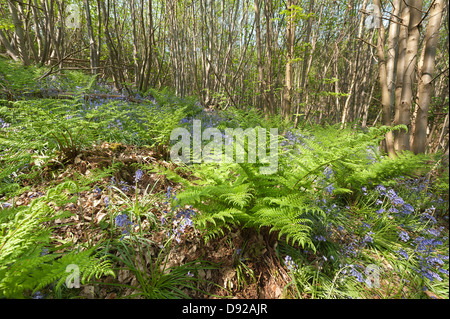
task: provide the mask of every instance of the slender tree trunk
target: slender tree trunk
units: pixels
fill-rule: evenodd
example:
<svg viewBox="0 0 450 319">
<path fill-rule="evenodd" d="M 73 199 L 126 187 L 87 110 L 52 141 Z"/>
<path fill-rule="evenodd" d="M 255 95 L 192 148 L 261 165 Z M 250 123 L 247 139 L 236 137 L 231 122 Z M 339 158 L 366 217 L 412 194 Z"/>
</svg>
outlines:
<svg viewBox="0 0 450 319">
<path fill-rule="evenodd" d="M 10 42 L 7 37 L 5 33 L 0 28 L 0 40 L 2 44 L 5 48 L 7 53 L 13 60 L 17 61 L 21 61 L 21 60 L 18 54 L 14 48 L 15 47 L 11 46 Z"/>
<path fill-rule="evenodd" d="M 267 107 L 267 103 L 265 103 L 264 82 L 264 74 L 262 58 L 261 30 L 260 27 L 260 0 L 254 0 L 255 16 L 255 22 L 256 42 L 257 64 L 257 83 L 258 91 L 256 100 L 256 104 L 259 109 L 263 109 L 267 119 L 269 112 Z"/>
<path fill-rule="evenodd" d="M 287 0 L 286 8 L 289 13 L 287 14 L 286 41 L 286 57 L 285 80 L 285 85 L 283 97 L 283 101 L 284 105 L 283 110 L 283 116 L 286 120 L 290 120 L 291 116 L 292 101 L 293 75 L 293 62 L 292 62 L 294 55 L 295 24 L 295 14 L 293 6 L 297 5 L 296 4 L 296 0 Z"/>
<path fill-rule="evenodd" d="M 397 56 L 398 38 L 399 30 L 398 19 L 400 12 L 402 0 L 393 0 L 393 7 L 391 15 L 391 21 L 389 27 L 388 45 L 387 52 L 386 73 L 387 71 L 387 84 L 390 97 L 390 108 L 392 109 L 394 105 L 395 101 L 395 64 Z"/>
<path fill-rule="evenodd" d="M 266 29 L 266 69 L 267 79 L 265 84 L 266 100 L 267 107 L 271 115 L 275 115 L 275 107 L 273 87 L 273 78 L 272 61 L 273 31 L 272 26 L 273 10 L 273 6 L 272 1 L 266 1 L 265 5 Z"/>
<path fill-rule="evenodd" d="M 410 8 L 406 3 L 402 2 L 401 15 L 401 19 L 402 25 L 399 26 L 398 52 L 396 73 L 395 94 L 395 106 L 394 125 L 398 125 L 409 121 L 409 110 L 403 110 L 401 102 L 401 97 L 403 89 L 403 83 L 406 66 L 406 52 L 407 48 L 408 28 L 404 25 L 409 25 L 410 15 Z M 406 140 L 399 131 L 394 131 L 394 147 L 396 151 L 401 150 L 402 141 Z"/>
<path fill-rule="evenodd" d="M 435 64 L 436 50 L 438 41 L 439 31 L 444 4 L 444 0 L 436 0 L 430 12 L 430 19 L 428 23 L 425 39 L 424 56 L 419 82 L 418 95 L 418 109 L 415 121 L 415 132 L 413 146 L 414 153 L 425 153 L 427 146 L 427 138 L 428 112 L 432 94 L 432 82 Z"/>
<path fill-rule="evenodd" d="M 18 41 L 17 52 L 20 57 L 22 61 L 25 65 L 29 64 L 29 54 L 26 45 L 26 41 L 22 24 L 21 20 L 20 20 L 18 15 L 18 11 L 16 7 L 11 0 L 8 0 L 8 5 L 11 16 L 15 28 L 15 32 Z"/>
<path fill-rule="evenodd" d="M 419 29 L 419 25 L 421 21 L 421 13 L 423 0 L 408 0 L 407 4 L 410 10 L 410 17 L 408 31 L 408 36 L 406 44 L 405 69 L 403 80 L 403 86 L 401 94 L 400 109 L 399 122 L 396 124 L 405 124 L 410 130 L 410 116 L 412 104 L 413 92 L 413 87 L 415 76 L 414 72 L 416 67 L 418 47 L 420 34 Z M 410 145 L 409 132 L 402 129 L 398 134 L 398 151 L 410 150 Z"/>
<path fill-rule="evenodd" d="M 92 25 L 92 21 L 91 17 L 90 10 L 89 0 L 84 0 L 85 12 L 88 35 L 90 46 L 90 58 L 91 74 L 97 74 L 98 70 L 97 68 L 98 66 L 97 47 L 95 39 Z"/>
<path fill-rule="evenodd" d="M 309 70 L 308 66 L 309 58 L 309 52 L 310 46 L 309 48 L 313 20 L 311 16 L 307 21 L 306 32 L 306 37 L 305 42 L 307 45 L 305 48 L 302 68 L 300 88 L 299 102 L 297 105 L 295 112 L 296 113 L 294 123 L 294 127 L 297 127 L 299 114 L 301 110 L 301 106 L 304 102 L 305 96 L 307 95 L 306 90 L 306 84 L 305 86 L 307 74 Z M 314 0 L 309 0 L 309 6 L 308 13 L 313 13 Z"/>
<path fill-rule="evenodd" d="M 384 50 L 384 39 L 385 29 L 383 24 L 381 20 L 381 10 L 378 14 L 379 24 L 378 31 L 378 35 L 377 52 L 379 68 L 379 77 L 381 89 L 382 101 L 382 115 L 383 125 L 387 126 L 391 126 L 390 94 L 389 93 L 387 81 L 386 60 Z M 394 149 L 393 132 L 388 132 L 385 137 L 386 149 L 388 154 L 390 158 L 395 158 L 396 156 Z M 380 0 L 375 0 L 374 3 L 376 9 L 380 10 L 381 8 Z"/>
</svg>

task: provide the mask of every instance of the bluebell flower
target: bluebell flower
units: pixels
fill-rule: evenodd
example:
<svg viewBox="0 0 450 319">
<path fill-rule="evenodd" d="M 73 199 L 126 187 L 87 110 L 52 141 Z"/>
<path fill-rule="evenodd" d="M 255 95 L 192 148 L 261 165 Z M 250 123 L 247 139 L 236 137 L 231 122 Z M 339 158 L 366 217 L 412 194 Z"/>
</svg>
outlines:
<svg viewBox="0 0 450 319">
<path fill-rule="evenodd" d="M 367 195 L 367 188 L 366 187 L 362 187 L 361 190 L 363 193 L 363 195 Z"/>
<path fill-rule="evenodd" d="M 407 232 L 403 231 L 402 230 L 399 234 L 401 240 L 405 242 L 407 242 L 410 238 Z"/>
<path fill-rule="evenodd" d="M 403 205 L 402 210 L 403 208 L 403 213 L 408 214 L 413 213 L 414 211 L 414 207 L 410 204 L 407 203 Z"/>
<path fill-rule="evenodd" d="M 129 191 L 130 189 L 126 182 L 124 181 L 120 181 L 119 184 L 121 186 L 121 190 L 124 192 Z"/>
<path fill-rule="evenodd" d="M 393 213 L 398 213 L 398 209 L 394 207 L 391 207 L 388 211 L 388 212 Z"/>
<path fill-rule="evenodd" d="M 379 185 L 375 188 L 381 195 L 385 195 L 386 193 L 386 189 L 383 185 Z"/>
<path fill-rule="evenodd" d="M 426 211 L 420 216 L 421 220 L 427 220 L 431 222 L 431 224 L 436 224 L 437 222 L 437 221 L 434 216 L 433 216 L 429 213 Z"/>
<path fill-rule="evenodd" d="M 406 251 L 402 249 L 397 250 L 399 251 L 394 251 L 397 253 L 403 257 L 403 258 L 408 259 L 409 257 Z"/>
<path fill-rule="evenodd" d="M 444 261 L 437 257 L 430 257 L 428 258 L 427 259 L 427 263 L 431 266 L 435 266 L 435 264 L 438 264 L 442 266 L 444 263 Z"/>
<path fill-rule="evenodd" d="M 37 291 L 33 294 L 32 299 L 43 299 L 45 298 L 45 294 L 43 294 L 39 291 Z"/>
<path fill-rule="evenodd" d="M 365 236 L 363 240 L 364 243 L 373 243 L 373 238 L 370 236 L 374 234 L 372 231 L 369 231 Z"/>
<path fill-rule="evenodd" d="M 291 256 L 288 255 L 286 256 L 284 261 L 286 266 L 287 266 L 289 270 L 293 270 L 295 271 L 298 267 L 299 266 L 295 263 L 294 262 Z"/>
<path fill-rule="evenodd" d="M 405 204 L 404 200 L 400 197 L 394 197 L 396 198 L 392 198 L 392 202 L 394 205 L 398 205 L 401 206 Z"/>
<path fill-rule="evenodd" d="M 0 119 L 0 127 L 3 128 L 8 128 L 10 125 L 10 123 L 6 123 L 1 117 Z"/>
<path fill-rule="evenodd" d="M 321 235 L 317 235 L 314 237 L 317 241 L 321 241 L 325 242 L 326 240 L 327 239 L 323 236 Z"/>
<path fill-rule="evenodd" d="M 439 236 L 442 229 L 443 228 L 438 228 L 440 229 L 427 229 L 427 232 L 432 235 L 436 237 L 438 237 Z"/>
<path fill-rule="evenodd" d="M 165 195 L 168 201 L 170 199 L 171 195 L 171 191 L 172 187 L 168 186 L 166 193 L 166 195 Z"/>
<path fill-rule="evenodd" d="M 331 184 L 326 187 L 326 191 L 330 194 L 332 194 L 333 190 L 334 190 L 334 186 Z"/>
<path fill-rule="evenodd" d="M 143 173 L 141 169 L 138 169 L 135 174 L 135 181 L 136 183 L 140 181 L 143 175 Z"/>
<path fill-rule="evenodd" d="M 115 219 L 116 225 L 119 227 L 127 227 L 127 226 L 132 224 L 130 220 L 129 220 L 127 215 L 125 214 L 119 214 L 121 215 L 117 215 Z"/>
<path fill-rule="evenodd" d="M 99 196 L 101 194 L 102 190 L 97 186 L 95 186 L 95 190 L 98 194 Z"/>
<path fill-rule="evenodd" d="M 329 167 L 326 167 L 324 171 L 323 170 L 323 175 L 324 175 L 326 179 L 330 179 L 333 174 L 334 174 L 333 170 Z"/>
<path fill-rule="evenodd" d="M 129 235 L 129 226 L 134 224 L 129 220 L 127 215 L 125 214 L 119 214 L 121 215 L 117 215 L 115 219 L 116 225 L 121 228 L 125 228 L 122 233 L 124 235 L 119 239 L 121 240 L 123 239 L 125 235 Z"/>
<path fill-rule="evenodd" d="M 449 276 L 449 271 L 445 269 L 441 268 L 439 268 L 439 271 L 443 273 L 448 276 Z"/>
<path fill-rule="evenodd" d="M 7 203 L 2 203 L 2 207 L 5 208 L 13 207 L 12 206 L 12 204 L 5 202 Z"/>
<path fill-rule="evenodd" d="M 40 256 L 44 256 L 48 254 L 49 252 L 50 251 L 46 248 L 43 248 L 40 254 Z"/>
<path fill-rule="evenodd" d="M 366 223 L 367 222 L 362 222 L 361 226 L 364 228 L 371 229 L 371 228 L 370 224 Z"/>
</svg>

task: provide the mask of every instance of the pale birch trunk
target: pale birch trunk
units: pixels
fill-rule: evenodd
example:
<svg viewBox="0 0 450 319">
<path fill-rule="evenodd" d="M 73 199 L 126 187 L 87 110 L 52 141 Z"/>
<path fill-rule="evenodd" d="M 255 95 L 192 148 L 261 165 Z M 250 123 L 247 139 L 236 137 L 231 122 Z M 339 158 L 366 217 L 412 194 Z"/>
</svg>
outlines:
<svg viewBox="0 0 450 319">
<path fill-rule="evenodd" d="M 414 153 L 425 153 L 427 146 L 427 134 L 428 112 L 432 94 L 432 86 L 433 74 L 435 65 L 436 49 L 438 41 L 439 32 L 444 4 L 444 0 L 436 0 L 430 12 L 430 19 L 427 27 L 425 39 L 425 46 L 423 50 L 425 50 L 422 68 L 421 76 L 419 80 L 418 97 L 418 106 L 417 115 L 415 121 L 415 132 L 413 146 Z"/>
</svg>

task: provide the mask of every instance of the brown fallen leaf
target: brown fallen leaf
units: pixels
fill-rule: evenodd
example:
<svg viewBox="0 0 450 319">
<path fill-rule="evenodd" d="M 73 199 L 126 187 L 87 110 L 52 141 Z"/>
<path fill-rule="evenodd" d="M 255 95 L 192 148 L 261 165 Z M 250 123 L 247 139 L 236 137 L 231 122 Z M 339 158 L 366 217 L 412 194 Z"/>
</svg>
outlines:
<svg viewBox="0 0 450 319">
<path fill-rule="evenodd" d="M 107 217 L 107 213 L 102 212 L 102 210 L 100 211 L 96 214 L 95 220 L 94 218 L 94 223 L 100 223 L 103 219 L 106 215 Z"/>
</svg>

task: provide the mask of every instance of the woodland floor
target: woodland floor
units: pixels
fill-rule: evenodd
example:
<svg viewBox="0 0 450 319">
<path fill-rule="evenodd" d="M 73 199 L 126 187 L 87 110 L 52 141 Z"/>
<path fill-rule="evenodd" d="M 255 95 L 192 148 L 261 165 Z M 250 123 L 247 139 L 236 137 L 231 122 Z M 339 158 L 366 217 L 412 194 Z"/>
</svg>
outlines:
<svg viewBox="0 0 450 319">
<path fill-rule="evenodd" d="M 280 262 L 275 252 L 277 233 L 269 234 L 268 229 L 264 228 L 258 233 L 252 229 L 240 229 L 236 227 L 226 230 L 224 236 L 212 238 L 206 242 L 192 227 L 188 227 L 179 240 L 171 249 L 167 259 L 167 267 L 176 266 L 196 260 L 206 261 L 216 265 L 215 269 L 209 269 L 199 272 L 199 276 L 208 283 L 201 287 L 207 294 L 191 291 L 184 291 L 193 298 L 211 298 L 230 297 L 242 299 L 281 299 L 286 293 L 285 287 L 291 280 L 285 268 Z M 43 195 L 50 186 L 75 178 L 81 174 L 89 176 L 90 170 L 109 167 L 114 162 L 123 162 L 123 167 L 115 173 L 115 180 L 121 180 L 133 184 L 133 164 L 143 164 L 173 169 L 175 164 L 166 162 L 161 155 L 147 148 L 140 148 L 121 144 L 112 151 L 110 144 L 104 143 L 89 150 L 84 150 L 75 158 L 74 162 L 65 165 L 64 169 L 58 164 L 48 166 L 42 175 L 43 181 L 38 184 L 30 180 L 31 189 L 18 197 L 15 206 L 28 205 L 32 199 Z M 97 244 L 106 234 L 100 222 L 106 219 L 107 214 L 105 204 L 106 192 L 82 191 L 77 196 L 77 202 L 56 209 L 70 210 L 73 214 L 69 219 L 55 221 L 53 235 L 55 240 L 72 242 L 76 244 L 84 243 Z M 79 297 L 93 299 L 111 299 L 133 293 L 131 289 L 126 290 L 101 284 L 103 282 L 109 283 L 113 281 L 123 284 L 136 285 L 136 278 L 130 271 L 120 270 L 116 280 L 110 277 L 100 280 L 100 285 L 83 285 L 79 290 Z M 138 199 L 150 183 L 153 193 L 164 193 L 169 185 L 176 191 L 180 189 L 180 185 L 168 180 L 165 175 L 156 173 L 144 174 L 138 186 Z M 243 247 L 244 240 L 249 248 L 244 256 L 247 266 L 253 270 L 256 281 L 247 276 L 245 285 L 238 287 L 237 276 L 234 263 L 236 255 L 236 247 Z M 165 231 L 148 231 L 148 223 L 144 217 L 142 221 L 143 237 L 154 243 L 155 252 L 167 240 Z M 161 209 L 167 205 L 162 201 L 156 202 L 152 212 L 158 221 L 162 216 Z M 107 177 L 90 186 L 106 190 L 110 182 L 111 178 Z M 134 189 L 126 195 L 134 197 Z"/>
</svg>

